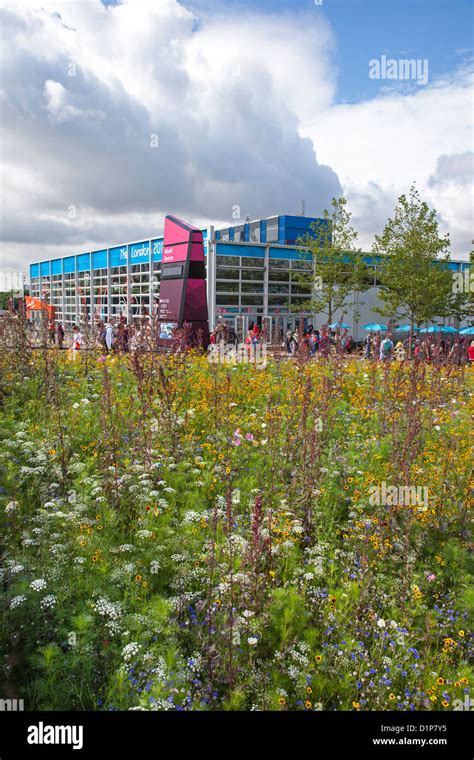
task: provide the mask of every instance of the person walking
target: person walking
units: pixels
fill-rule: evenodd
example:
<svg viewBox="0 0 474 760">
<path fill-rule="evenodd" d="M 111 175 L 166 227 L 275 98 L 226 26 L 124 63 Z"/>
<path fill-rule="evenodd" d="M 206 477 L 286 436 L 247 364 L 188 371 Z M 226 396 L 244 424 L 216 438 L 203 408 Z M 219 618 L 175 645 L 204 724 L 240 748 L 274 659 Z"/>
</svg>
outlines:
<svg viewBox="0 0 474 760">
<path fill-rule="evenodd" d="M 57 328 L 58 345 L 59 349 L 63 349 L 64 340 L 65 334 L 64 328 L 61 322 L 59 322 Z"/>
<path fill-rule="evenodd" d="M 474 340 L 472 340 L 469 346 L 468 351 L 468 361 L 471 366 L 474 362 Z"/>
<path fill-rule="evenodd" d="M 107 322 L 105 326 L 105 345 L 109 353 L 112 350 L 113 344 L 113 327 L 111 323 Z"/>
<path fill-rule="evenodd" d="M 364 348 L 364 358 L 369 359 L 371 355 L 371 351 L 373 339 L 372 333 L 369 333 L 365 338 L 363 342 Z"/>
<path fill-rule="evenodd" d="M 50 320 L 49 323 L 48 327 L 49 335 L 49 340 L 51 344 L 55 345 L 56 341 L 56 332 L 55 325 L 53 320 Z"/>
<path fill-rule="evenodd" d="M 380 360 L 384 361 L 391 360 L 392 356 L 394 345 L 391 339 L 391 335 L 387 333 L 387 335 L 381 343 L 380 346 Z"/>
</svg>

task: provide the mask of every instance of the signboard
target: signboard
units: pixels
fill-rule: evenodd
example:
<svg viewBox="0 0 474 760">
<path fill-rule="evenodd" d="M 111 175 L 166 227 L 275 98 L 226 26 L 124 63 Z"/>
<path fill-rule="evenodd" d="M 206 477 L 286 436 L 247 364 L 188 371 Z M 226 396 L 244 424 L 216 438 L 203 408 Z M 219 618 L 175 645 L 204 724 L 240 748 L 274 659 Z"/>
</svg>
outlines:
<svg viewBox="0 0 474 760">
<path fill-rule="evenodd" d="M 203 236 L 201 231 L 184 221 L 167 214 L 165 221 L 158 312 L 158 321 L 163 324 L 174 323 L 181 327 L 185 322 L 191 326 L 189 340 L 192 346 L 200 341 L 205 349 L 209 343 L 208 316 L 204 257 Z M 169 338 L 162 338 L 160 333 L 160 339 L 165 345 Z M 164 333 L 170 332 L 166 327 Z"/>
</svg>

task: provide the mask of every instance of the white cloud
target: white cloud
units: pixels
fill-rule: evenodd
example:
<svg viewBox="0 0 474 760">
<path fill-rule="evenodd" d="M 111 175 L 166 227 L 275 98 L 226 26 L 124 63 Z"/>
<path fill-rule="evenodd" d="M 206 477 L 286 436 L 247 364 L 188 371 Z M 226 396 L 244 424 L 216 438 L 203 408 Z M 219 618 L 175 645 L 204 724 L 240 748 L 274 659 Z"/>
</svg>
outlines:
<svg viewBox="0 0 474 760">
<path fill-rule="evenodd" d="M 305 197 L 309 214 L 319 212 L 341 188 L 335 172 L 318 163 L 312 142 L 298 134 L 301 118 L 329 106 L 335 88 L 330 58 L 333 41 L 329 27 L 313 14 L 301 19 L 250 14 L 214 18 L 198 26 L 196 17 L 175 0 L 133 1 L 105 8 L 98 0 L 78 2 L 26 0 L 19 8 L 13 0 L 5 0 L 3 14 L 5 44 L 2 70 L 5 165 L 2 267 L 13 267 L 26 261 L 157 234 L 167 211 L 198 221 L 231 219 L 234 205 L 253 216 L 297 210 Z M 72 204 L 78 210 L 74 220 L 67 215 Z"/>
<path fill-rule="evenodd" d="M 472 144 L 472 74 L 463 67 L 450 77 L 435 81 L 429 86 L 410 94 L 390 93 L 372 100 L 351 105 L 332 106 L 315 122 L 305 124 L 301 131 L 318 145 L 318 157 L 337 172 L 354 210 L 354 222 L 362 231 L 361 239 L 365 248 L 370 247 L 374 234 L 381 231 L 388 214 L 392 214 L 397 199 L 415 181 L 423 198 L 438 210 L 441 232 L 450 231 L 452 245 L 452 254 L 466 258 L 472 236 L 472 173 L 470 159 Z"/>
</svg>

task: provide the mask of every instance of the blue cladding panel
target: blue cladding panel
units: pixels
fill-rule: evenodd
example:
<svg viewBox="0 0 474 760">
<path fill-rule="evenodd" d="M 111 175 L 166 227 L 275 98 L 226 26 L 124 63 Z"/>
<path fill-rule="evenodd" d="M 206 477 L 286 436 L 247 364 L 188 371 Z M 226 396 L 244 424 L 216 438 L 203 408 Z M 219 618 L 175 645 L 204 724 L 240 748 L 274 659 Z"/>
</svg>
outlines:
<svg viewBox="0 0 474 760">
<path fill-rule="evenodd" d="M 263 244 L 264 243 L 266 242 L 266 230 L 267 224 L 266 220 L 261 220 L 260 225 L 260 240 Z"/>
<path fill-rule="evenodd" d="M 161 261 L 162 259 L 163 242 L 163 238 L 159 238 L 152 241 L 152 245 L 153 259 L 155 261 Z"/>
<path fill-rule="evenodd" d="M 269 251 L 270 258 L 277 259 L 287 259 L 298 260 L 296 259 L 308 260 L 308 254 L 305 255 L 298 251 L 290 248 L 284 249 L 280 249 L 270 248 L 270 253 Z"/>
<path fill-rule="evenodd" d="M 135 243 L 130 245 L 130 264 L 133 265 L 148 263 L 150 259 L 150 244 L 149 240 L 144 242 Z"/>
<path fill-rule="evenodd" d="M 284 244 L 285 242 L 285 217 L 283 216 L 279 216 L 278 221 L 278 243 L 280 244 Z"/>
<path fill-rule="evenodd" d="M 77 271 L 80 272 L 90 270 L 90 256 L 91 255 L 88 253 L 77 255 Z"/>
<path fill-rule="evenodd" d="M 250 227 L 249 223 L 245 223 L 247 224 L 244 224 L 244 240 L 245 242 L 249 242 L 250 240 Z"/>
<path fill-rule="evenodd" d="M 40 271 L 42 276 L 49 276 L 50 272 L 50 261 L 40 262 Z"/>
<path fill-rule="evenodd" d="M 62 259 L 56 259 L 51 262 L 51 274 L 54 275 L 60 275 L 62 272 Z"/>
<path fill-rule="evenodd" d="M 127 245 L 123 246 L 117 247 L 110 249 L 109 253 L 110 257 L 110 266 L 114 267 L 126 265 L 127 261 Z"/>
<path fill-rule="evenodd" d="M 217 255 L 238 256 L 260 257 L 264 258 L 265 253 L 263 247 L 244 246 L 240 246 L 236 244 L 231 245 L 227 245 L 224 243 L 218 243 L 216 246 L 216 251 Z"/>
<path fill-rule="evenodd" d="M 96 251 L 92 253 L 92 269 L 96 270 L 98 269 L 102 269 L 107 267 L 107 250 L 99 250 L 101 251 Z"/>
<path fill-rule="evenodd" d="M 282 244 L 293 244 L 298 238 L 307 234 L 314 235 L 314 231 L 310 226 L 316 222 L 319 225 L 328 226 L 328 222 L 320 218 L 288 216 L 280 217 L 280 235 L 281 233 L 281 224 L 283 220 L 283 237 L 278 241 Z"/>
<path fill-rule="evenodd" d="M 31 278 L 35 278 L 39 277 L 40 269 L 39 265 L 40 264 L 36 263 L 30 265 L 30 276 Z"/>
<path fill-rule="evenodd" d="M 230 227 L 229 230 L 229 238 L 232 242 L 234 239 L 234 227 Z"/>
<path fill-rule="evenodd" d="M 64 273 L 73 273 L 75 270 L 75 257 L 71 256 L 73 257 L 68 257 L 63 259 L 64 265 Z"/>
</svg>

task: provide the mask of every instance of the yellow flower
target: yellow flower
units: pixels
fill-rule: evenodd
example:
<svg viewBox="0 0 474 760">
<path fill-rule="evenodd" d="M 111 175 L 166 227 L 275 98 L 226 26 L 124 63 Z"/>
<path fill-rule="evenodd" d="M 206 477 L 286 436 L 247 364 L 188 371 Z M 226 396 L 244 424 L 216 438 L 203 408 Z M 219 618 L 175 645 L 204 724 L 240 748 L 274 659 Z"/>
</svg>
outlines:
<svg viewBox="0 0 474 760">
<path fill-rule="evenodd" d="M 396 699 L 396 697 L 392 692 L 389 696 L 389 700 L 393 700 L 392 701 Z"/>
<path fill-rule="evenodd" d="M 447 700 L 443 700 L 442 702 L 442 706 L 446 708 L 447 707 L 449 706 L 449 702 Z"/>
<path fill-rule="evenodd" d="M 306 690 L 307 693 L 310 694 L 312 693 L 312 689 L 311 687 L 307 687 Z"/>
<path fill-rule="evenodd" d="M 430 698 L 431 701 L 433 702 L 437 701 L 437 697 L 434 695 L 433 694 Z"/>
<path fill-rule="evenodd" d="M 137 582 L 141 582 L 142 578 L 142 576 L 137 574 L 135 577 L 135 581 Z"/>
<path fill-rule="evenodd" d="M 285 705 L 286 701 L 282 696 L 278 701 L 279 705 Z"/>
<path fill-rule="evenodd" d="M 320 655 L 316 655 L 315 659 L 317 663 L 320 663 L 322 660 L 322 656 Z"/>
<path fill-rule="evenodd" d="M 445 681 L 444 682 L 444 678 L 441 677 L 437 679 L 437 684 L 439 685 L 443 685 Z"/>
<path fill-rule="evenodd" d="M 305 707 L 308 709 L 310 709 L 312 706 L 312 704 L 308 699 L 305 703 Z"/>
<path fill-rule="evenodd" d="M 361 709 L 360 708 L 360 703 L 352 701 L 352 707 L 357 710 Z"/>
<path fill-rule="evenodd" d="M 460 637 L 464 637 L 465 633 L 464 630 L 460 630 L 458 633 L 458 634 Z"/>
</svg>

